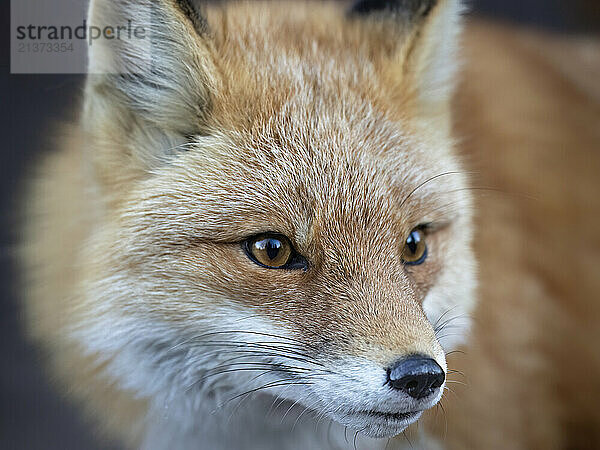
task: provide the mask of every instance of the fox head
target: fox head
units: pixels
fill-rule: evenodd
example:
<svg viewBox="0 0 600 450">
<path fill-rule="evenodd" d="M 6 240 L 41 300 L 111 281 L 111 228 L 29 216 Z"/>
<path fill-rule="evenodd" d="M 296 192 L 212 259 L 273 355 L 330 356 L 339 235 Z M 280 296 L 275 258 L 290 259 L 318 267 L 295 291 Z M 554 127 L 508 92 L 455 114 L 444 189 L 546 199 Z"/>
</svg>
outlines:
<svg viewBox="0 0 600 450">
<path fill-rule="evenodd" d="M 362 1 L 352 6 L 336 3 L 229 3 L 200 9 L 187 0 L 92 1 L 89 24 L 125 23 L 132 18 L 146 29 L 145 39 L 105 39 L 92 44 L 82 123 L 86 138 L 91 200 L 97 215 L 94 228 L 82 254 L 83 277 L 79 287 L 83 301 L 73 333 L 89 352 L 104 362 L 104 371 L 123 389 L 132 390 L 160 409 L 165 402 L 185 401 L 192 408 L 209 393 L 224 402 L 248 393 L 286 399 L 372 437 L 397 435 L 442 397 L 447 369 L 445 354 L 465 336 L 474 299 L 474 261 L 471 249 L 471 204 L 466 177 L 454 152 L 449 107 L 457 61 L 455 50 L 461 9 L 458 0 Z"/>
</svg>

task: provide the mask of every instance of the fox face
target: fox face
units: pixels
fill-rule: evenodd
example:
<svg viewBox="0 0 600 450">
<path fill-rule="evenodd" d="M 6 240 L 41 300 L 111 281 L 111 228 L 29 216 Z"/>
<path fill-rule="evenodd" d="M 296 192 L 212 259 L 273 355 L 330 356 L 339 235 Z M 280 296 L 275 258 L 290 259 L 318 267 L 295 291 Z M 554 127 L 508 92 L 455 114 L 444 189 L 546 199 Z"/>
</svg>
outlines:
<svg viewBox="0 0 600 450">
<path fill-rule="evenodd" d="M 184 402 L 192 412 L 213 397 L 219 407 L 244 396 L 266 396 L 302 406 L 371 437 L 396 436 L 442 398 L 447 370 L 445 353 L 466 337 L 475 284 L 468 182 L 454 151 L 449 129 L 449 104 L 456 62 L 454 52 L 459 6 L 455 1 L 361 2 L 349 10 L 338 4 L 228 4 L 199 10 L 186 1 L 134 2 L 93 1 L 89 23 L 102 23 L 109 17 L 133 17 L 145 8 L 152 8 L 152 65 L 135 76 L 116 72 L 142 55 L 132 42 L 98 43 L 91 53 L 83 121 L 96 220 L 81 251 L 82 275 L 76 290 L 82 298 L 69 333 L 89 354 L 104 362 L 104 373 L 122 388 L 150 400 L 151 409 Z"/>
</svg>

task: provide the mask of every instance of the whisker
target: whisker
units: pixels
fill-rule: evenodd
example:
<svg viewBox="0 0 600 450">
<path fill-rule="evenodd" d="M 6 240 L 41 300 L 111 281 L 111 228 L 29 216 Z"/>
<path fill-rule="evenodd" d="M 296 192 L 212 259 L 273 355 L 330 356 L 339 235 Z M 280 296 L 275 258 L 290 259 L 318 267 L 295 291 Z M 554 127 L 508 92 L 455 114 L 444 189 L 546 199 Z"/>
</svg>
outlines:
<svg viewBox="0 0 600 450">
<path fill-rule="evenodd" d="M 470 186 L 466 187 L 452 190 L 445 192 L 451 193 L 465 191 L 483 191 L 488 192 L 499 193 L 522 198 L 529 200 L 535 201 L 539 201 L 539 198 L 526 193 L 520 192 L 509 191 L 502 189 L 494 187 L 482 186 Z"/>
<path fill-rule="evenodd" d="M 445 424 L 444 434 L 443 439 L 445 440 L 447 436 L 448 426 L 447 415 L 444 407 L 443 406 L 442 402 L 437 403 L 443 412 Z"/>
<path fill-rule="evenodd" d="M 300 381 L 296 378 L 290 378 L 288 379 L 284 379 L 273 382 L 268 383 L 260 387 L 256 388 L 250 390 L 234 396 L 221 405 L 221 407 L 232 401 L 236 399 L 256 392 L 261 390 L 266 389 L 273 387 L 295 385 L 310 385 L 314 383 L 307 381 Z"/>
<path fill-rule="evenodd" d="M 203 352 L 201 356 L 205 357 L 216 356 L 226 354 L 235 354 L 240 355 L 234 358 L 230 358 L 228 361 L 247 358 L 252 356 L 261 357 L 278 357 L 290 359 L 295 361 L 307 363 L 311 365 L 317 365 L 314 361 L 290 356 L 280 352 L 272 351 L 259 351 L 251 349 L 241 350 L 231 349 L 231 346 L 226 346 L 226 349 L 219 346 L 213 345 L 213 347 L 220 347 L 220 350 L 217 350 L 209 352 Z M 326 369 L 318 369 L 322 371 Z"/>
<path fill-rule="evenodd" d="M 440 336 L 436 336 L 438 340 L 441 340 L 449 337 L 458 336 L 462 337 L 464 335 L 461 333 L 447 333 L 445 334 Z"/>
<path fill-rule="evenodd" d="M 226 373 L 236 372 L 253 371 L 263 370 L 262 375 L 272 372 L 277 372 L 281 370 L 279 368 L 271 369 L 266 369 L 266 371 L 264 367 L 254 367 L 250 368 L 246 368 L 224 369 L 217 372 L 206 375 L 195 381 L 186 388 L 186 392 L 190 390 L 197 385 L 210 378 L 219 375 Z"/>
<path fill-rule="evenodd" d="M 281 336 L 264 332 L 253 331 L 247 330 L 225 330 L 221 331 L 216 331 L 204 333 L 199 335 L 193 336 L 184 341 L 177 344 L 168 350 L 172 350 L 180 346 L 193 341 L 203 339 L 203 338 L 217 335 L 230 334 L 243 334 L 263 336 L 267 337 L 271 337 L 282 340 L 296 343 L 308 348 L 312 348 L 312 346 L 298 339 L 292 338 L 285 336 Z"/>
<path fill-rule="evenodd" d="M 298 361 L 303 362 L 317 366 L 325 367 L 325 365 L 309 357 L 311 356 L 298 351 L 285 348 L 284 349 L 274 346 L 251 343 L 233 343 L 225 341 L 211 341 L 209 342 L 203 342 L 201 346 L 212 347 L 217 347 L 227 349 L 234 348 L 238 349 L 245 348 L 260 350 L 268 350 L 275 353 L 279 356 Z"/>
<path fill-rule="evenodd" d="M 298 415 L 293 425 L 292 430 L 293 430 L 299 421 L 302 416 L 308 411 L 310 410 L 310 408 L 305 406 L 304 410 Z M 313 401 L 313 407 L 315 403 Z"/>
<path fill-rule="evenodd" d="M 353 443 L 354 450 L 357 450 L 357 444 L 356 446 L 357 438 L 359 433 L 358 429 L 354 434 Z"/>
<path fill-rule="evenodd" d="M 264 370 L 261 374 L 248 381 L 251 382 L 258 378 L 272 372 L 289 372 L 296 375 L 300 378 L 303 374 L 318 375 L 314 372 L 326 373 L 324 369 L 320 369 L 292 366 L 285 364 L 262 362 L 242 362 L 232 363 L 228 360 L 222 364 L 210 369 L 199 379 L 186 388 L 188 390 L 200 383 L 212 377 L 228 373 L 243 371 L 251 371 Z M 239 358 L 232 358 L 232 360 L 239 359 Z"/>
<path fill-rule="evenodd" d="M 466 377 L 466 375 L 461 371 L 454 369 L 450 369 L 446 372 L 449 374 L 458 374 L 464 377 Z"/>
<path fill-rule="evenodd" d="M 305 353 L 296 347 L 291 346 L 291 344 L 283 344 L 275 342 L 266 341 L 262 342 L 234 342 L 223 340 L 213 340 L 209 341 L 202 341 L 199 346 L 214 344 L 232 347 L 232 346 L 246 348 L 257 348 L 274 349 L 284 351 L 301 356 L 308 358 L 313 358 L 310 354 Z"/>
<path fill-rule="evenodd" d="M 282 424 L 285 419 L 285 418 L 290 411 L 298 404 L 300 400 L 298 399 L 297 398 L 287 410 L 282 417 L 281 422 Z"/>
<path fill-rule="evenodd" d="M 459 398 L 458 394 L 451 389 L 450 387 L 446 386 L 445 385 L 444 390 L 449 392 L 450 393 L 456 397 L 454 398 Z"/>
<path fill-rule="evenodd" d="M 464 313 L 452 317 L 439 324 L 435 327 L 434 328 L 434 333 L 438 333 L 442 331 L 452 323 L 453 321 L 464 318 L 467 319 L 471 319 L 470 315 L 466 313 Z"/>
<path fill-rule="evenodd" d="M 444 354 L 446 355 L 444 356 L 448 357 L 450 355 L 457 353 L 461 354 L 466 355 L 466 352 L 462 350 L 453 350 Z"/>
<path fill-rule="evenodd" d="M 411 442 L 406 433 L 406 429 L 405 431 L 404 429 L 403 434 L 405 438 L 408 442 L 411 448 L 413 448 L 412 442 Z"/>
<path fill-rule="evenodd" d="M 223 367 L 237 365 L 253 365 L 258 364 L 275 366 L 279 366 L 283 371 L 287 370 L 308 371 L 314 371 L 322 373 L 331 373 L 331 371 L 327 369 L 310 367 L 303 367 L 275 361 L 244 361 L 251 356 L 257 357 L 274 356 L 282 356 L 289 359 L 289 357 L 276 353 L 266 352 L 264 353 L 258 352 L 245 354 L 220 361 L 220 364 L 208 370 L 214 370 Z M 240 353 L 234 350 L 226 353 Z M 233 361 L 244 360 L 240 362 L 235 362 Z M 223 355 L 223 352 L 219 353 Z"/>
<path fill-rule="evenodd" d="M 413 194 L 426 185 L 431 182 L 441 177 L 454 174 L 456 175 L 465 173 L 458 171 L 450 171 L 441 173 L 431 177 L 426 180 L 415 187 L 400 203 L 399 208 L 401 209 L 404 204 L 410 199 Z"/>
<path fill-rule="evenodd" d="M 459 305 L 455 305 L 445 310 L 445 312 L 441 314 L 433 325 L 434 330 L 436 330 L 438 326 L 438 324 L 442 321 L 444 317 L 452 311 L 456 309 Z"/>
<path fill-rule="evenodd" d="M 278 397 L 284 395 L 285 391 L 291 387 L 295 385 L 295 383 L 291 383 L 287 385 L 286 385 L 282 391 L 278 394 Z M 236 408 L 236 409 L 240 407 L 243 402 L 244 401 L 249 398 L 249 396 L 245 396 L 238 404 Z M 280 423 L 283 423 L 283 419 L 282 417 L 282 422 Z M 306 377 L 301 377 L 304 378 Z M 284 400 L 285 402 L 285 397 Z"/>
</svg>

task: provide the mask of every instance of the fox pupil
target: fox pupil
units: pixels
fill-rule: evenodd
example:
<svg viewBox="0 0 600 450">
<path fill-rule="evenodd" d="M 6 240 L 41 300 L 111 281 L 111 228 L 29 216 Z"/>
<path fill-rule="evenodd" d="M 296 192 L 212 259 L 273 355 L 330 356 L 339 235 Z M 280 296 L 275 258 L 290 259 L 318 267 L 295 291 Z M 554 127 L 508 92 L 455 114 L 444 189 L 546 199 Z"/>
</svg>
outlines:
<svg viewBox="0 0 600 450">
<path fill-rule="evenodd" d="M 413 231 L 409 236 L 406 242 L 406 245 L 412 254 L 416 254 L 418 244 L 420 240 L 417 233 Z"/>
<path fill-rule="evenodd" d="M 276 239 L 268 239 L 265 246 L 265 250 L 267 255 L 269 259 L 273 260 L 277 258 L 278 255 L 281 248 L 281 241 L 280 241 Z"/>
</svg>

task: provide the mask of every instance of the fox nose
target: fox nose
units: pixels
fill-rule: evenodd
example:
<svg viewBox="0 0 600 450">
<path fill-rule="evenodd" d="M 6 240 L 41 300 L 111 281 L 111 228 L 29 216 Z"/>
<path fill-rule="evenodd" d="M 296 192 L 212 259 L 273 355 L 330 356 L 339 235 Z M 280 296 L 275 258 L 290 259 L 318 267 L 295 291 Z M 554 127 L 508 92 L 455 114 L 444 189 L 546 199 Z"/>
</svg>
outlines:
<svg viewBox="0 0 600 450">
<path fill-rule="evenodd" d="M 445 374 L 443 370 L 437 362 L 431 358 L 420 355 L 414 355 L 403 359 L 394 364 L 388 371 L 388 378 L 387 383 L 394 389 L 404 392 L 414 399 L 421 399 L 431 395 L 440 388 L 445 379 Z"/>
</svg>

